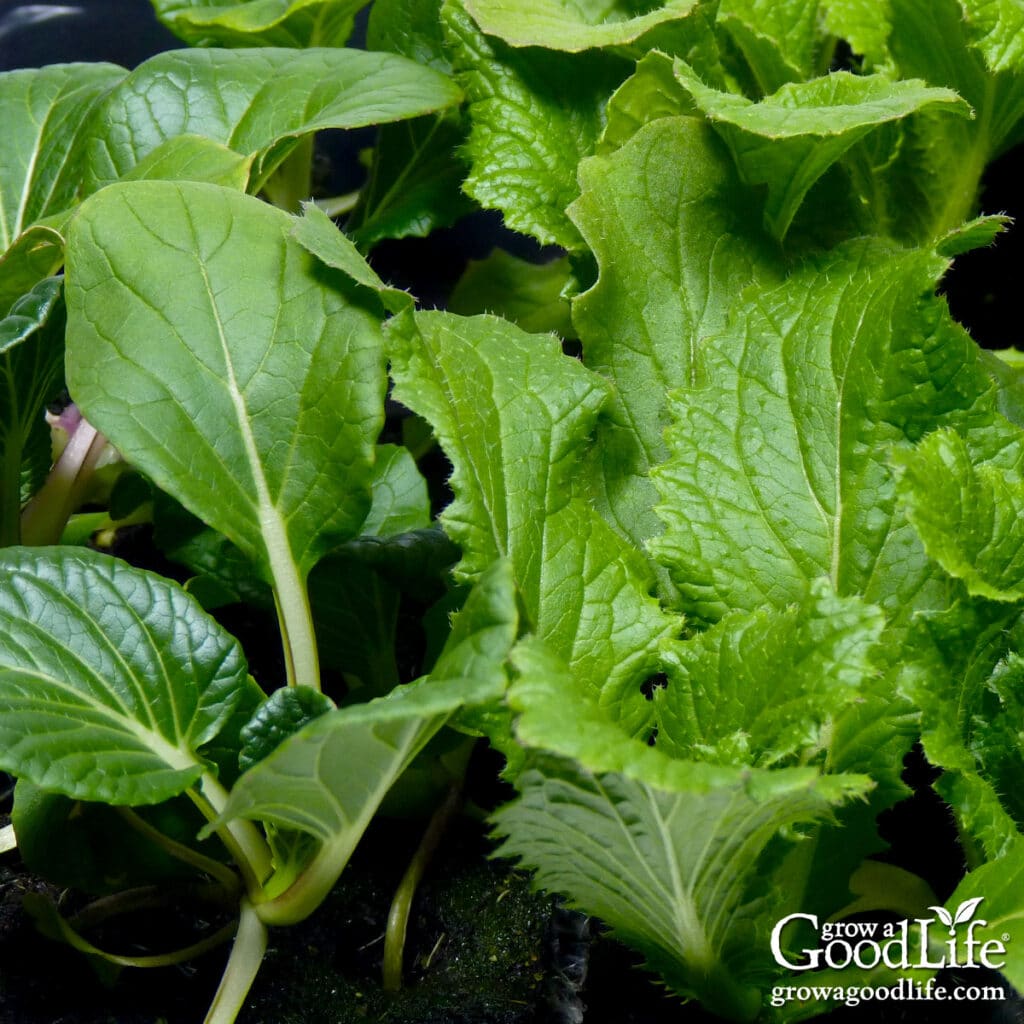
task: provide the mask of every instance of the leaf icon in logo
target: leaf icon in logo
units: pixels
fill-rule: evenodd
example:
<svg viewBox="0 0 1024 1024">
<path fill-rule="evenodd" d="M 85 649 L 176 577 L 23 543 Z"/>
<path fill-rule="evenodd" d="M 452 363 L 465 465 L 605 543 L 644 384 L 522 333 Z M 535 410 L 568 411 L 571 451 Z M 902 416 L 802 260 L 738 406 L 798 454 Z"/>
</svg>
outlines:
<svg viewBox="0 0 1024 1024">
<path fill-rule="evenodd" d="M 980 896 L 963 902 L 959 905 L 953 919 L 953 926 L 967 921 L 971 919 L 984 898 Z"/>
<path fill-rule="evenodd" d="M 941 906 L 929 906 L 928 909 L 933 910 L 944 925 L 948 926 L 950 935 L 954 935 L 954 921 L 953 917 L 948 910 Z"/>
</svg>

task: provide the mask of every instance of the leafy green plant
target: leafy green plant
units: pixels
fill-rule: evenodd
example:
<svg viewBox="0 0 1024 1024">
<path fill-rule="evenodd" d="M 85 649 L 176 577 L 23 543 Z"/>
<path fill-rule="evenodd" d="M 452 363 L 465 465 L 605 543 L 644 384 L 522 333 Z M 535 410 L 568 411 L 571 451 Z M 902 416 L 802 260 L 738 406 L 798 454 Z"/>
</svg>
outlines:
<svg viewBox="0 0 1024 1024">
<path fill-rule="evenodd" d="M 0 465 L 0 605 L 0 767 L 19 777 L 13 828 L 29 866 L 89 893 L 109 893 L 108 877 L 175 880 L 237 920 L 162 963 L 236 936 L 209 1022 L 234 1020 L 261 959 L 267 927 L 301 923 L 335 883 L 381 801 L 445 725 L 498 747 L 518 795 L 493 817 L 502 850 L 634 947 L 674 992 L 734 1021 L 802 1019 L 826 1004 L 773 1006 L 766 994 L 785 972 L 769 950 L 773 923 L 793 912 L 830 920 L 861 909 L 926 914 L 938 897 L 880 866 L 876 816 L 903 798 L 902 759 L 919 736 L 958 825 L 969 870 L 940 917 L 979 903 L 1009 936 L 1005 977 L 1024 986 L 1020 776 L 1022 404 L 1016 353 L 983 353 L 936 294 L 953 258 L 996 239 L 1008 218 L 978 209 L 984 167 L 1024 138 L 1024 65 L 1017 8 L 973 0 L 685 0 L 588 8 L 562 0 L 375 0 L 364 51 L 344 48 L 358 4 L 336 0 L 153 3 L 162 19 L 194 49 L 163 53 L 134 70 L 74 64 L 0 77 L 0 103 L 14 156 L 0 168 Z M 427 234 L 479 205 L 500 211 L 508 227 L 562 251 L 542 265 L 499 252 L 468 267 L 445 310 L 420 309 L 367 263 L 379 241 Z M 309 203 L 314 132 L 380 125 L 362 190 Z M 268 697 L 250 678 L 241 646 L 207 613 L 233 601 L 277 610 L 285 668 Z M 81 545 L 129 522 L 152 522 L 155 543 L 182 568 L 185 587 Z M 412 592 L 422 595 L 430 641 L 413 674 L 398 668 L 398 605 Z M 74 857 L 77 801 L 94 829 L 121 836 L 116 871 Z M 420 460 L 436 443 L 450 462 L 450 498 L 433 524 Z M 73 402 L 66 453 L 53 461 L 43 409 L 65 382 Z M 422 859 L 412 866 L 385 957 L 389 986 L 401 979 L 400 935 Z M 410 412 L 403 446 L 382 443 L 389 373 L 393 397 Z M 101 952 L 50 907 L 35 908 L 44 928 L 94 954 Z M 320 694 L 323 661 L 343 677 L 345 691 Z"/>
</svg>

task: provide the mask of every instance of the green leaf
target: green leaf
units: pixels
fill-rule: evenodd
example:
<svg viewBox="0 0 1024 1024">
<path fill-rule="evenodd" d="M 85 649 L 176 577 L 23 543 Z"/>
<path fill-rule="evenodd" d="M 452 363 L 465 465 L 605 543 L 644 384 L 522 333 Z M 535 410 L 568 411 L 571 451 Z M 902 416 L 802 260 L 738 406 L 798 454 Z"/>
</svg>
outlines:
<svg viewBox="0 0 1024 1024">
<path fill-rule="evenodd" d="M 50 468 L 49 432 L 44 419 L 46 404 L 54 398 L 60 386 L 64 353 L 63 337 L 65 320 L 60 278 L 46 278 L 18 301 L 0 322 L 0 483 L 0 546 L 18 543 L 20 510 L 26 488 L 32 490 L 43 481 L 39 478 Z"/>
<path fill-rule="evenodd" d="M 773 970 L 767 954 L 767 934 L 786 895 L 770 886 L 771 860 L 764 853 L 783 827 L 828 818 L 832 808 L 864 793 L 871 783 L 859 776 L 820 776 L 811 769 L 735 769 L 677 760 L 618 730 L 574 676 L 537 641 L 524 641 L 513 652 L 517 675 L 509 699 L 520 715 L 515 728 L 520 741 L 537 750 L 517 782 L 521 796 L 496 814 L 497 830 L 507 838 L 500 852 L 536 870 L 538 885 L 560 893 L 611 925 L 615 934 L 638 950 L 678 994 L 699 997 L 706 1007 L 733 1020 L 754 1020 L 762 1003 L 758 989 Z"/>
<path fill-rule="evenodd" d="M 993 425 L 982 437 L 974 430 L 967 441 L 951 428 L 931 433 L 914 451 L 898 453 L 896 465 L 900 468 L 899 493 L 928 554 L 951 575 L 963 581 L 970 595 L 1014 603 L 1024 599 L 1024 445 L 1020 430 L 1005 422 Z"/>
<path fill-rule="evenodd" d="M 22 232 L 36 221 L 73 205 L 82 172 L 77 141 L 90 112 L 100 98 L 127 73 L 115 65 L 98 63 L 57 65 L 41 69 L 30 69 L 7 72 L 0 75 L 0 121 L 4 126 L 4 157 L 0 170 L 0 253 L 8 250 Z"/>
<path fill-rule="evenodd" d="M 495 249 L 484 260 L 471 260 L 452 293 L 447 304 L 449 311 L 462 315 L 490 313 L 503 317 L 530 333 L 553 332 L 564 338 L 573 338 L 575 333 L 571 323 L 569 302 L 563 293 L 576 283 L 567 257 L 560 257 L 543 264 L 535 264 L 514 256 L 500 249 Z"/>
<path fill-rule="evenodd" d="M 399 316 L 390 322 L 390 347 L 396 398 L 431 423 L 454 468 L 451 484 L 456 498 L 441 517 L 447 532 L 463 551 L 456 578 L 472 582 L 497 558 L 509 558 L 532 627 L 577 671 L 600 688 L 602 702 L 632 731 L 642 729 L 651 712 L 640 691 L 640 682 L 657 671 L 659 639 L 676 631 L 677 625 L 648 594 L 652 578 L 643 556 L 622 540 L 588 504 L 578 465 L 608 390 L 603 380 L 563 353 L 553 337 L 528 335 L 507 322 L 491 317 L 462 318 L 441 312 Z"/>
<path fill-rule="evenodd" d="M 720 24 L 727 30 L 742 54 L 761 92 L 767 95 L 788 82 L 801 82 L 826 71 L 830 50 L 823 30 L 820 0 L 723 0 L 719 17 Z"/>
<path fill-rule="evenodd" d="M 201 752 L 226 726 L 247 685 L 246 665 L 240 647 L 177 586 L 156 575 L 84 549 L 13 548 L 0 552 L 0 609 L 5 625 L 5 645 L 0 654 L 0 766 L 40 787 L 78 799 L 117 804 L 144 804 L 161 802 L 195 784 L 209 768 Z"/>
<path fill-rule="evenodd" d="M 451 66 L 445 51 L 444 34 L 440 17 L 443 0 L 374 0 L 367 24 L 367 49 L 395 53 L 445 73 L 451 73 Z"/>
<path fill-rule="evenodd" d="M 506 224 L 547 244 L 557 244 L 569 250 L 581 248 L 580 238 L 564 211 L 577 195 L 576 172 L 579 161 L 593 151 L 604 126 L 604 108 L 612 92 L 627 75 L 630 67 L 623 59 L 597 51 L 573 55 L 538 49 L 516 50 L 501 41 L 484 36 L 459 4 L 450 0 L 443 7 L 443 19 L 454 67 L 469 100 L 470 134 L 465 153 L 473 166 L 464 187 L 482 206 L 501 210 Z"/>
<path fill-rule="evenodd" d="M 936 250 L 940 255 L 951 258 L 973 250 L 994 244 L 1000 234 L 1011 226 L 1013 219 L 1003 215 L 990 215 L 976 218 L 949 232 L 936 242 Z"/>
<path fill-rule="evenodd" d="M 356 532 L 368 512 L 375 439 L 382 417 L 383 378 L 377 320 L 346 295 L 345 278 L 328 272 L 289 237 L 294 220 L 256 200 L 212 185 L 149 182 L 112 187 L 89 200 L 71 226 L 68 249 L 69 385 L 88 417 L 110 436 L 131 462 L 240 546 L 272 579 L 276 560 L 284 558 L 306 571 L 331 547 Z M 153 445 L 158 436 L 176 438 L 175 445 Z M 146 395 L 146 416 L 139 413 L 141 395 Z M 170 293 L 164 285 L 170 278 L 179 283 Z"/>
<path fill-rule="evenodd" d="M 981 52 L 989 69 L 995 72 L 1011 71 L 1024 73 L 1024 8 L 1014 0 L 961 0 L 960 4 L 968 26 L 971 43 Z"/>
<path fill-rule="evenodd" d="M 327 269 L 289 236 L 295 220 L 257 200 L 219 187 L 194 183 L 137 182 L 108 187 L 84 204 L 69 233 L 67 270 L 69 315 L 67 373 L 69 388 L 87 416 L 137 468 L 237 545 L 277 589 L 290 648 L 298 653 L 297 676 L 313 684 L 316 678 L 304 585 L 309 570 L 329 549 L 357 532 L 369 509 L 375 439 L 383 419 L 384 380 L 379 322 L 346 276 Z"/>
<path fill-rule="evenodd" d="M 170 137 L 158 145 L 125 173 L 122 180 L 168 180 L 199 181 L 245 191 L 248 185 L 253 157 L 240 155 L 222 144 L 198 135 L 183 134 Z"/>
<path fill-rule="evenodd" d="M 503 664 L 516 634 L 518 621 L 509 567 L 499 563 L 481 579 L 456 621 L 451 637 L 431 676 L 393 691 L 385 698 L 324 714 L 284 741 L 276 751 L 249 770 L 233 788 L 222 821 L 243 817 L 271 823 L 274 827 L 303 831 L 320 841 L 319 851 L 293 887 L 274 904 L 261 906 L 261 915 L 269 924 L 299 921 L 312 911 L 337 878 L 388 789 L 430 739 L 462 706 L 488 703 L 500 698 L 507 682 Z"/>
<path fill-rule="evenodd" d="M 396 312 L 412 306 L 413 300 L 409 294 L 398 289 L 387 286 L 366 262 L 353 243 L 343 232 L 339 231 L 328 216 L 313 203 L 303 204 L 303 216 L 296 221 L 292 230 L 292 237 L 307 250 L 328 266 L 341 271 L 358 284 L 376 293 L 387 311 Z"/>
<path fill-rule="evenodd" d="M 865 683 L 877 670 L 870 657 L 885 623 L 880 611 L 852 598 L 838 598 L 819 582 L 801 606 L 729 615 L 705 633 L 667 648 L 668 686 L 654 692 L 658 748 L 674 757 L 745 766 L 771 767 L 782 764 L 804 764 L 828 747 L 834 721 L 847 709 L 864 700 Z"/>
<path fill-rule="evenodd" d="M 30 292 L 44 279 L 53 275 L 60 269 L 64 261 L 64 237 L 60 232 L 48 227 L 33 226 L 19 236 L 12 245 L 0 258 L 0 316 L 6 316 L 17 301 Z"/>
<path fill-rule="evenodd" d="M 857 76 L 841 71 L 807 82 L 786 84 L 757 104 L 733 94 L 708 88 L 681 60 L 674 64 L 676 79 L 728 144 L 747 184 L 768 186 L 764 220 L 775 238 L 783 238 L 803 198 L 825 171 L 856 143 L 879 126 L 906 117 L 929 106 L 942 105 L 950 112 L 964 117 L 971 112 L 967 104 L 951 90 L 930 88 L 921 80 L 894 82 L 882 75 Z"/>
<path fill-rule="evenodd" d="M 898 507 L 889 450 L 909 447 L 938 426 L 984 421 L 989 383 L 970 337 L 951 320 L 943 302 L 931 294 L 944 263 L 928 252 L 899 250 L 874 242 L 855 242 L 803 266 L 776 288 L 752 288 L 738 301 L 727 329 L 706 344 L 700 381 L 675 395 L 675 423 L 668 432 L 670 459 L 654 472 L 666 531 L 651 543 L 657 557 L 665 561 L 689 611 L 706 621 L 715 621 L 731 610 L 784 605 L 801 598 L 808 581 L 827 576 L 840 595 L 859 594 L 902 622 L 916 609 L 945 606 L 946 580 L 928 560 L 915 532 Z"/>
<path fill-rule="evenodd" d="M 473 209 L 475 204 L 460 190 L 470 167 L 461 153 L 466 140 L 466 128 L 460 116 L 437 115 L 381 126 L 373 153 L 369 179 L 363 189 L 359 203 L 345 227 L 362 249 L 369 249 L 385 238 L 424 237 L 437 228 L 449 226 Z"/>
<path fill-rule="evenodd" d="M 686 17 L 697 4 L 697 0 L 669 0 L 660 6 L 633 0 L 615 0 L 597 5 L 570 0 L 464 0 L 465 7 L 485 34 L 495 36 L 516 47 L 535 46 L 573 52 L 628 44 L 660 25 Z"/>
<path fill-rule="evenodd" d="M 1024 827 L 1024 804 L 1017 781 L 1024 768 L 1021 739 L 1024 734 L 1024 704 L 1020 696 L 1024 673 L 1024 660 L 1021 656 L 1024 634 L 1019 608 L 991 602 L 964 600 L 944 612 L 921 616 L 912 629 L 910 647 L 914 655 L 901 678 L 901 686 L 921 708 L 921 742 L 930 761 L 944 771 L 934 786 L 949 802 L 961 826 L 961 836 L 971 858 L 995 859 L 1017 842 Z"/>
<path fill-rule="evenodd" d="M 615 152 L 586 161 L 580 167 L 581 197 L 569 211 L 598 261 L 599 275 L 595 286 L 573 301 L 573 321 L 582 341 L 586 365 L 615 383 L 609 416 L 598 424 L 599 445 L 593 457 L 599 462 L 600 508 L 637 549 L 663 529 L 653 510 L 657 498 L 648 473 L 669 454 L 662 434 L 669 418 L 669 390 L 701 380 L 703 341 L 724 328 L 726 314 L 741 289 L 756 281 L 768 285 L 779 278 L 784 264 L 777 249 L 760 227 L 761 210 L 751 192 L 743 187 L 722 142 L 696 118 L 670 117 L 648 125 Z M 652 80 L 669 61 L 657 54 L 640 63 L 635 80 Z"/>
<path fill-rule="evenodd" d="M 240 732 L 241 748 L 238 755 L 240 768 L 244 771 L 266 758 L 288 737 L 310 722 L 336 708 L 334 702 L 327 696 L 309 687 L 302 686 L 277 689 L 263 702 L 252 718 Z"/>
<path fill-rule="evenodd" d="M 86 153 L 85 186 L 89 192 L 120 178 L 170 136 L 189 134 L 204 136 L 245 156 L 255 156 L 252 186 L 258 189 L 301 137 L 325 128 L 353 128 L 412 117 L 453 106 L 462 96 L 447 77 L 394 55 L 343 49 L 262 49 L 173 51 L 161 54 L 140 65 L 96 109 Z"/>
<path fill-rule="evenodd" d="M 266 47 L 339 47 L 344 45 L 352 31 L 353 15 L 366 4 L 366 0 L 232 0 L 153 0 L 153 5 L 160 19 L 172 32 L 191 46 Z"/>
<path fill-rule="evenodd" d="M 1005 947 L 1005 963 L 1000 972 L 1011 985 L 1018 989 L 1024 988 L 1024 902 L 1021 895 L 1024 889 L 1024 841 L 1019 839 L 998 860 L 969 872 L 945 905 L 953 912 L 968 900 L 980 898 L 982 902 L 977 915 L 987 922 L 987 927 L 978 929 L 978 939 L 984 942 L 993 939 L 1000 939 Z"/>
</svg>

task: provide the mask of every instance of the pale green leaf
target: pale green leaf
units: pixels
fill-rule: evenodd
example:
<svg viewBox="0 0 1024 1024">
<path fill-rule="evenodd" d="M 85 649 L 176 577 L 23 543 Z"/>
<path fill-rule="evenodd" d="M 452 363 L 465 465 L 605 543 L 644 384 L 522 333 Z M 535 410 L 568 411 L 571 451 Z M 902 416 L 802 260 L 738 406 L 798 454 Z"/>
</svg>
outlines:
<svg viewBox="0 0 1024 1024">
<path fill-rule="evenodd" d="M 878 127 L 929 107 L 942 106 L 950 113 L 967 117 L 971 108 L 951 90 L 931 88 L 919 80 L 894 82 L 882 75 L 862 77 L 840 71 L 808 82 L 786 84 L 757 104 L 737 95 L 709 88 L 684 63 L 677 61 L 674 69 L 680 85 L 726 141 L 747 184 L 768 186 L 764 220 L 775 237 L 783 238 L 804 196 L 825 171 L 856 143 Z"/>
<path fill-rule="evenodd" d="M 328 266 L 341 271 L 358 284 L 376 293 L 387 310 L 393 313 L 412 306 L 413 300 L 409 294 L 386 285 L 364 259 L 350 239 L 336 227 L 328 216 L 313 203 L 303 205 L 303 216 L 296 220 L 292 232 L 292 237 L 307 250 Z"/>
<path fill-rule="evenodd" d="M 166 139 L 183 134 L 202 135 L 245 156 L 255 156 L 253 186 L 259 187 L 299 138 L 325 128 L 354 128 L 412 117 L 452 106 L 460 101 L 460 92 L 447 77 L 394 55 L 343 49 L 308 49 L 259 48 L 238 50 L 210 49 L 162 53 L 137 67 L 96 109 L 86 153 L 85 186 L 90 192 L 121 177 Z"/>
<path fill-rule="evenodd" d="M 649 31 L 668 22 L 685 18 L 697 4 L 697 0 L 670 0 L 660 5 L 631 0 L 602 0 L 598 3 L 581 0 L 464 0 L 465 7 L 485 34 L 495 36 L 516 47 L 535 46 L 572 52 L 630 44 Z"/>
<path fill-rule="evenodd" d="M 801 82 L 825 71 L 831 52 L 822 21 L 822 0 L 722 0 L 718 21 L 729 33 L 742 54 L 762 94 L 769 94 L 788 82 Z"/>
<path fill-rule="evenodd" d="M 241 648 L 177 586 L 159 577 L 83 548 L 13 548 L 0 553 L 0 612 L 4 620 L 5 643 L 0 655 L 0 766 L 45 789 L 85 800 L 119 804 L 143 804 L 163 801 L 196 783 L 208 767 L 201 752 L 227 724 L 248 680 Z"/>
<path fill-rule="evenodd" d="M 855 54 L 863 57 L 869 70 L 882 70 L 889 61 L 888 43 L 891 31 L 890 6 L 888 0 L 825 0 L 824 7 L 825 25 L 832 34 L 847 41 Z"/>
<path fill-rule="evenodd" d="M 352 31 L 353 16 L 368 0 L 232 0 L 151 0 L 162 22 L 181 39 L 193 46 L 251 47 L 260 46 L 290 47 L 343 46 Z"/>
<path fill-rule="evenodd" d="M 375 439 L 382 423 L 384 382 L 379 324 L 345 276 L 327 269 L 290 237 L 294 219 L 248 196 L 214 186 L 194 183 L 137 182 L 111 186 L 84 204 L 68 235 L 68 385 L 89 418 L 112 440 L 128 460 L 241 548 L 290 599 L 319 556 L 357 531 L 369 508 Z"/>
<path fill-rule="evenodd" d="M 865 699 L 866 683 L 877 671 L 870 657 L 885 624 L 881 612 L 853 598 L 838 598 L 820 583 L 800 606 L 729 615 L 711 629 L 690 640 L 673 643 L 667 650 L 668 686 L 654 692 L 658 748 L 671 756 L 734 765 L 768 766 L 806 763 L 828 748 L 834 721 L 845 711 Z"/>
<path fill-rule="evenodd" d="M 0 252 L 5 252 L 25 229 L 41 218 L 73 205 L 82 172 L 78 140 L 83 124 L 99 98 L 127 74 L 113 64 L 60 64 L 45 68 L 11 71 L 0 74 L 0 122 L 3 126 L 4 140 L 0 166 Z"/>
<path fill-rule="evenodd" d="M 972 341 L 931 293 L 944 264 L 929 252 L 899 250 L 876 242 L 855 242 L 802 267 L 776 288 L 752 288 L 740 298 L 726 329 L 706 343 L 700 380 L 675 395 L 675 423 L 668 432 L 669 461 L 654 471 L 666 531 L 651 543 L 684 597 L 684 607 L 709 622 L 736 608 L 754 610 L 766 603 L 779 607 L 801 598 L 808 581 L 826 576 L 841 595 L 858 594 L 902 621 L 916 608 L 944 607 L 945 578 L 927 558 L 913 528 L 898 507 L 889 451 L 908 448 L 936 427 L 982 420 L 989 383 Z"/>
<path fill-rule="evenodd" d="M 988 67 L 995 72 L 1010 71 L 1024 73 L 1024 8 L 1018 0 L 960 0 L 969 31 L 971 42 L 982 54 Z"/>
<path fill-rule="evenodd" d="M 899 493 L 928 554 L 951 575 L 962 580 L 970 594 L 998 601 L 1016 602 L 1024 600 L 1024 449 L 1020 430 L 1005 422 L 991 426 L 983 439 L 973 431 L 969 441 L 952 429 L 933 432 L 914 451 L 898 453 Z"/>
<path fill-rule="evenodd" d="M 452 312 L 462 315 L 490 313 L 503 317 L 530 333 L 553 332 L 565 338 L 575 337 L 571 322 L 569 302 L 563 293 L 574 284 L 569 258 L 560 257 L 543 264 L 529 263 L 498 248 L 483 260 L 471 260 L 452 292 L 446 307 Z"/>
<path fill-rule="evenodd" d="M 980 248 L 992 245 L 1001 233 L 1010 228 L 1013 219 L 1004 215 L 989 215 L 975 218 L 958 228 L 953 229 L 937 241 L 936 250 L 941 256 L 952 257 Z"/>
<path fill-rule="evenodd" d="M 766 847 L 784 826 L 828 818 L 831 809 L 867 791 L 869 780 L 856 776 L 820 776 L 812 769 L 735 769 L 677 760 L 616 728 L 565 666 L 537 642 L 518 644 L 513 656 L 518 675 L 510 691 L 519 741 L 536 750 L 517 783 L 521 796 L 496 814 L 498 831 L 507 838 L 500 851 L 536 870 L 539 885 L 562 894 L 611 925 L 615 934 L 638 950 L 680 995 L 698 997 L 709 1008 L 734 1020 L 754 1020 L 761 1005 L 759 985 L 771 970 L 766 935 L 786 895 L 779 889 L 766 899 L 758 874 L 771 868 L 762 858 Z"/>
<path fill-rule="evenodd" d="M 65 319 L 59 278 L 46 278 L 18 301 L 0 322 L 0 545 L 19 543 L 19 514 L 25 489 L 34 490 L 49 467 L 49 432 L 44 419 L 46 404 L 55 398 L 60 386 L 63 366 Z"/>
<path fill-rule="evenodd" d="M 651 714 L 639 685 L 658 668 L 658 639 L 676 631 L 676 620 L 662 612 L 648 593 L 653 579 L 642 555 L 622 540 L 588 504 L 578 464 L 608 391 L 602 379 L 562 353 L 556 338 L 526 334 L 507 322 L 493 317 L 462 318 L 444 313 L 422 313 L 391 320 L 389 336 L 396 398 L 431 423 L 454 468 L 451 483 L 456 496 L 443 515 L 444 528 L 464 552 L 456 573 L 462 580 L 474 580 L 497 558 L 509 558 L 533 628 L 578 672 L 600 689 L 602 703 L 631 730 L 640 730 Z"/>
<path fill-rule="evenodd" d="M 723 329 L 727 312 L 739 291 L 753 282 L 772 283 L 781 275 L 782 256 L 760 227 L 761 210 L 754 196 L 741 184 L 726 149 L 710 128 L 693 118 L 669 117 L 646 126 L 616 152 L 586 161 L 580 167 L 581 197 L 569 210 L 599 265 L 597 284 L 573 302 L 573 322 L 583 344 L 585 364 L 616 384 L 608 416 L 598 424 L 599 446 L 593 455 L 599 464 L 600 508 L 638 548 L 662 529 L 653 509 L 657 497 L 648 473 L 668 455 L 663 433 L 668 421 L 668 392 L 701 379 L 704 340 Z M 635 79 L 651 79 L 669 61 L 657 54 L 642 62 Z"/>
<path fill-rule="evenodd" d="M 423 747 L 460 708 L 493 702 L 501 697 L 507 682 L 503 664 L 516 635 L 518 620 L 509 567 L 499 563 L 482 578 L 459 615 L 444 651 L 431 675 L 377 700 L 324 714 L 284 741 L 276 751 L 245 774 L 233 789 L 222 819 L 250 818 L 310 834 L 322 844 L 306 874 L 306 886 L 322 887 L 324 894 L 340 873 L 389 788 Z M 302 918 L 315 907 L 301 901 L 281 910 L 278 924 Z"/>
<path fill-rule="evenodd" d="M 464 189 L 483 206 L 501 210 L 508 227 L 568 249 L 581 249 L 580 238 L 564 211 L 578 194 L 576 172 L 580 159 L 592 153 L 604 126 L 604 109 L 610 95 L 629 72 L 628 62 L 597 50 L 576 55 L 531 48 L 517 51 L 504 42 L 484 36 L 457 2 L 449 1 L 443 8 L 443 19 L 455 70 L 469 100 L 470 134 L 465 153 L 472 167 Z"/>
<path fill-rule="evenodd" d="M 206 182 L 242 191 L 247 189 L 253 159 L 252 155 L 243 156 L 219 143 L 199 135 L 184 134 L 170 137 L 152 150 L 124 174 L 122 180 L 177 180 Z"/>
</svg>

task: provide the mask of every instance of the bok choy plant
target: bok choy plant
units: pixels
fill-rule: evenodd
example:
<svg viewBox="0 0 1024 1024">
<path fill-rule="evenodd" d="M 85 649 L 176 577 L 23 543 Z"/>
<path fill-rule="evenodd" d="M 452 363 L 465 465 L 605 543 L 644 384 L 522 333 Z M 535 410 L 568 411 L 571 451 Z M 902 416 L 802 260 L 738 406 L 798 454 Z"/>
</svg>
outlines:
<svg viewBox="0 0 1024 1024">
<path fill-rule="evenodd" d="M 953 260 L 1004 233 L 1010 220 L 981 206 L 984 168 L 1024 139 L 1024 13 L 1011 0 L 680 0 L 596 5 L 544 0 L 374 0 L 364 50 L 346 49 L 357 2 L 153 0 L 160 18 L 188 45 L 126 71 L 111 65 L 64 65 L 3 75 L 0 102 L 12 154 L 0 167 L 0 481 L 0 767 L 18 777 L 12 829 L 27 863 L 63 882 L 130 907 L 144 884 L 170 878 L 225 915 L 221 929 L 158 961 L 172 963 L 235 936 L 208 1022 L 236 1019 L 273 926 L 299 924 L 330 891 L 387 793 L 434 735 L 447 725 L 496 747 L 517 794 L 493 816 L 499 849 L 635 949 L 673 992 L 733 1021 L 801 1020 L 830 1009 L 828 997 L 778 1006 L 768 993 L 788 975 L 769 939 L 776 922 L 794 913 L 824 921 L 869 911 L 913 918 L 970 905 L 1005 937 L 1007 984 L 1024 986 L 1024 807 L 1021 803 L 1024 420 L 1019 353 L 981 351 L 938 293 Z M 481 207 L 553 254 L 534 264 L 500 251 L 466 268 L 445 309 L 427 309 L 377 274 L 384 242 L 426 235 Z M 955 892 L 938 894 L 881 861 L 877 817 L 904 799 L 903 759 L 918 739 L 957 825 L 966 869 Z M 314 133 L 379 125 L 359 192 L 311 201 Z M 250 677 L 242 647 L 208 612 L 238 602 L 277 610 L 284 665 L 268 696 Z M 402 590 L 425 586 L 454 615 L 412 673 L 399 670 L 397 609 Z M 113 862 L 75 869 L 59 850 L 81 808 L 125 841 Z M 95 550 L 127 522 L 145 524 L 186 585 Z M 44 410 L 66 384 L 80 454 L 54 460 Z M 815 983 L 884 984 L 903 975 L 886 965 L 815 971 Z M 87 951 L 101 952 L 53 909 L 36 908 L 47 929 Z M 409 411 L 403 445 L 383 442 L 389 400 Z M 346 685 L 321 694 L 324 661 Z M 427 490 L 449 495 L 433 523 Z"/>
</svg>

